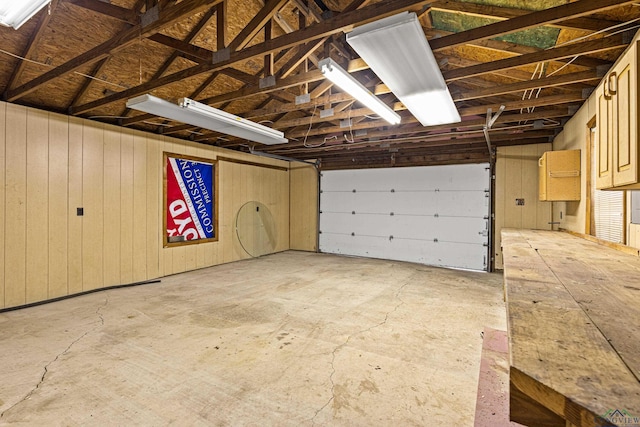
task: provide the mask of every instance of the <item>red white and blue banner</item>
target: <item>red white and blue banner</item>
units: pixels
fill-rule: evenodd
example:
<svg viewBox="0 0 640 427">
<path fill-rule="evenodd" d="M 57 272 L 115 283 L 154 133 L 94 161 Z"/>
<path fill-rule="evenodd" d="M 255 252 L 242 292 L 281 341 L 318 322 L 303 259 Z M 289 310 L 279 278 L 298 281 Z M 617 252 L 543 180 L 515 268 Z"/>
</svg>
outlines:
<svg viewBox="0 0 640 427">
<path fill-rule="evenodd" d="M 203 162 L 167 156 L 166 167 L 167 184 L 166 191 L 166 225 L 168 237 L 179 236 L 184 236 L 186 241 L 215 238 L 214 199 L 213 187 L 214 167 L 212 163 Z"/>
</svg>

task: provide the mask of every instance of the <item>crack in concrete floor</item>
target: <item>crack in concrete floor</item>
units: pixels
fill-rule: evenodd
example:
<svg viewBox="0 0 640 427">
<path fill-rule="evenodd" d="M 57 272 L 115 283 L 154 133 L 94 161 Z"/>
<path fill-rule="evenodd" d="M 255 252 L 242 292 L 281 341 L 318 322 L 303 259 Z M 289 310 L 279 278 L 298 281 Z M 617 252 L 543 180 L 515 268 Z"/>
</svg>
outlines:
<svg viewBox="0 0 640 427">
<path fill-rule="evenodd" d="M 387 323 L 389 316 L 397 311 L 399 307 L 406 303 L 399 296 L 401 292 L 411 281 L 412 275 L 404 284 L 400 286 L 394 295 L 394 298 L 401 301 L 391 310 L 385 313 L 385 316 L 383 321 L 371 326 L 368 328 L 361 330 L 349 335 L 345 341 L 332 350 L 331 371 L 329 378 L 331 385 L 331 396 L 325 404 L 317 410 L 314 415 L 309 421 L 314 425 L 316 417 L 335 399 L 335 383 L 333 379 L 336 372 L 335 365 L 336 353 L 341 349 L 348 345 L 349 341 L 355 336 L 368 332 Z"/>
<path fill-rule="evenodd" d="M 0 414 L 0 420 L 10 411 L 29 399 L 44 383 L 48 373 L 49 373 L 49 367 L 53 364 L 58 361 L 59 358 L 67 354 L 71 349 L 71 348 L 88 335 L 98 329 L 99 327 L 104 326 L 104 317 L 100 311 L 108 306 L 109 300 L 108 294 L 105 290 L 105 300 L 104 304 L 98 307 L 95 312 L 99 318 L 100 324 L 95 326 L 89 330 L 86 331 L 81 335 L 70 343 L 63 351 L 59 353 L 43 367 L 43 372 L 37 384 L 21 399 L 2 412 Z"/>
</svg>

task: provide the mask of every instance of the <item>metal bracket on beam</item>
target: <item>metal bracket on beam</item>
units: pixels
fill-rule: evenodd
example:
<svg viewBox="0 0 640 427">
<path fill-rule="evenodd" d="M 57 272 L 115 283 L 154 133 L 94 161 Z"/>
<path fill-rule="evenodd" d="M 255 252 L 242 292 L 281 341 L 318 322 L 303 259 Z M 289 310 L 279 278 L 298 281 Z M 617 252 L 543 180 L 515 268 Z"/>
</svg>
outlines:
<svg viewBox="0 0 640 427">
<path fill-rule="evenodd" d="M 305 104 L 310 102 L 310 94 L 306 93 L 308 94 L 305 94 L 299 95 L 295 97 L 295 105 Z"/>
<path fill-rule="evenodd" d="M 330 117 L 334 115 L 334 110 L 335 109 L 332 108 L 328 109 L 320 110 L 320 118 L 325 118 Z"/>
<path fill-rule="evenodd" d="M 215 64 L 220 62 L 225 61 L 230 59 L 230 51 L 229 47 L 224 49 L 213 52 L 212 59 L 212 64 Z"/>
<path fill-rule="evenodd" d="M 275 75 L 271 75 L 260 79 L 259 82 L 259 88 L 262 89 L 275 86 L 276 84 L 276 79 Z"/>
<path fill-rule="evenodd" d="M 159 19 L 159 6 L 157 5 L 148 10 L 143 14 L 140 16 L 140 20 L 142 28 L 144 28 L 151 24 L 155 22 Z"/>
</svg>

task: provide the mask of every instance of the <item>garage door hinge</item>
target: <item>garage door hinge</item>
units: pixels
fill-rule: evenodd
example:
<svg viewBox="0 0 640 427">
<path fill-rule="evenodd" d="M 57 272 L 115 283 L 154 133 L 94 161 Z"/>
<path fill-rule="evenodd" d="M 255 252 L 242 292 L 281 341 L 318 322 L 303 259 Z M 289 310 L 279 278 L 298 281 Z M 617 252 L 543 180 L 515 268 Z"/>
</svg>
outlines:
<svg viewBox="0 0 640 427">
<path fill-rule="evenodd" d="M 438 239 L 436 238 L 433 239 L 434 243 L 438 243 Z"/>
</svg>

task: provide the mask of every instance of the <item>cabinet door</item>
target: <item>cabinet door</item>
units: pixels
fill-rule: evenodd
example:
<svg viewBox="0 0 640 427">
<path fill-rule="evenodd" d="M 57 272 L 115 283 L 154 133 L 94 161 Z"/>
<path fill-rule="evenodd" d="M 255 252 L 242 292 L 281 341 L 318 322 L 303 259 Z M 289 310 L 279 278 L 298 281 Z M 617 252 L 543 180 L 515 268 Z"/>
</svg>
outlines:
<svg viewBox="0 0 640 427">
<path fill-rule="evenodd" d="M 613 164 L 612 159 L 612 148 L 614 137 L 613 133 L 614 129 L 612 123 L 614 112 L 612 106 L 612 99 L 605 90 L 606 82 L 599 86 L 596 92 L 597 110 L 597 148 L 595 153 L 596 159 L 596 189 L 602 189 L 611 188 L 613 185 L 612 168 Z"/>
<path fill-rule="evenodd" d="M 637 100 L 636 87 L 636 69 L 635 65 L 636 49 L 630 49 L 625 55 L 624 59 L 609 73 L 610 85 L 610 90 L 616 93 L 613 97 L 615 112 L 614 122 L 613 167 L 613 186 L 620 186 L 637 183 L 638 179 L 637 150 L 637 136 L 636 128 L 637 124 L 636 111 Z"/>
</svg>

